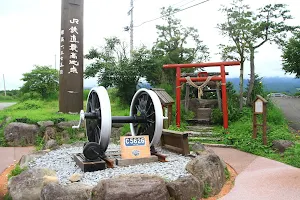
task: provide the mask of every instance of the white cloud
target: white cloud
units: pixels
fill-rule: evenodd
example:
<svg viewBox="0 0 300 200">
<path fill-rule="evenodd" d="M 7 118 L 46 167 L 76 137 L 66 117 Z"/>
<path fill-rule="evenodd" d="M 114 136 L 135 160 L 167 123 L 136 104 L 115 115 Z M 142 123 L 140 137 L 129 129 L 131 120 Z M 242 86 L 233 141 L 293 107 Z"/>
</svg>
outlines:
<svg viewBox="0 0 300 200">
<path fill-rule="evenodd" d="M 20 79 L 23 73 L 30 71 L 35 64 L 42 65 L 55 65 L 54 55 L 57 54 L 57 67 L 59 63 L 59 49 L 61 0 L 12 0 L 4 2 L 0 1 L 0 21 L 2 27 L 0 33 L 1 48 L 0 49 L 1 61 L 0 74 L 5 74 L 8 89 L 16 88 L 22 85 Z M 117 36 L 129 43 L 129 33 L 123 31 L 123 27 L 128 26 L 130 21 L 130 17 L 126 15 L 130 4 L 130 0 L 86 0 L 84 7 L 84 54 L 93 46 L 98 46 L 102 44 L 104 37 Z M 217 45 L 228 40 L 221 36 L 216 28 L 217 23 L 222 21 L 223 17 L 218 10 L 221 4 L 227 4 L 230 0 L 211 0 L 211 1 L 179 13 L 175 15 L 180 18 L 185 26 L 193 26 L 199 30 L 200 37 L 209 48 L 211 52 L 212 61 L 219 61 Z M 284 72 L 281 69 L 281 53 L 275 45 L 264 45 L 256 55 L 256 71 L 262 76 L 284 76 Z M 134 24 L 138 25 L 143 22 L 160 16 L 160 7 L 170 5 L 180 1 L 168 0 L 154 0 L 150 1 L 142 0 L 135 0 L 134 15 Z M 134 44 L 137 46 L 144 44 L 148 46 L 152 45 L 156 38 L 156 32 L 155 25 L 162 22 L 160 19 L 143 25 L 134 29 Z M 296 11 L 300 4 L 295 0 L 285 0 L 284 3 L 288 4 L 292 14 L 294 16 L 293 25 L 300 21 L 300 13 Z M 280 3 L 280 1 L 272 0 L 265 0 L 255 1 L 245 0 L 253 8 L 257 8 L 265 4 L 272 3 Z M 238 67 L 229 67 L 225 70 L 230 73 L 230 77 L 239 75 L 239 71 Z M 96 80 L 94 79 L 84 81 L 90 85 L 96 85 Z M 245 74 L 249 74 L 249 68 L 246 62 Z M 2 81 L 0 81 L 0 91 L 2 88 Z M 208 71 L 215 70 L 219 69 L 209 69 Z"/>
</svg>

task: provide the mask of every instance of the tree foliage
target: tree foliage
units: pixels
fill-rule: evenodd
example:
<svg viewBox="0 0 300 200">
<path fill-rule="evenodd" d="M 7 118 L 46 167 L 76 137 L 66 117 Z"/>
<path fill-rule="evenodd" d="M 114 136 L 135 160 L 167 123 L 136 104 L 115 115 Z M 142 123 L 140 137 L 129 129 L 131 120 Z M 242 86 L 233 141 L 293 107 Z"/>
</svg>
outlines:
<svg viewBox="0 0 300 200">
<path fill-rule="evenodd" d="M 21 91 L 22 95 L 29 96 L 40 97 L 44 99 L 52 98 L 57 96 L 58 86 L 59 86 L 58 81 L 59 76 L 58 75 L 58 71 L 55 69 L 53 69 L 49 66 L 35 66 L 35 67 L 31 72 L 23 74 L 23 78 L 20 79 L 25 82 L 23 86 L 20 89 L 20 93 Z"/>
<path fill-rule="evenodd" d="M 157 39 L 152 49 L 152 52 L 155 60 L 160 61 L 156 63 L 161 69 L 163 64 L 177 64 L 199 62 L 203 62 L 209 58 L 208 46 L 204 45 L 202 40 L 200 40 L 198 30 L 192 27 L 184 27 L 181 23 L 181 21 L 174 16 L 174 13 L 178 11 L 178 9 L 174 9 L 171 7 L 165 8 L 164 6 L 161 11 L 162 20 L 166 21 L 164 25 L 157 25 L 156 27 L 158 35 Z M 164 72 L 161 75 L 161 82 L 165 82 L 169 83 L 174 84 L 175 76 L 175 70 L 165 69 L 167 70 L 159 70 Z M 189 41 L 189 47 L 187 44 Z M 187 70 L 182 71 L 188 71 L 192 69 Z"/>
<path fill-rule="evenodd" d="M 300 78 L 300 32 L 296 34 L 291 38 L 289 40 L 283 47 L 283 52 L 282 56 L 283 60 L 283 69 L 286 73 L 295 74 L 296 78 Z"/>
<path fill-rule="evenodd" d="M 223 5 L 220 11 L 226 16 L 226 20 L 222 23 L 217 25 L 218 29 L 220 30 L 222 35 L 229 38 L 229 45 L 220 44 L 219 46 L 221 53 L 220 53 L 223 60 L 235 60 L 240 61 L 240 85 L 239 106 L 241 111 L 243 104 L 243 90 L 244 68 L 244 62 L 248 59 L 249 49 L 247 48 L 249 35 L 251 29 L 253 12 L 251 11 L 249 6 L 244 4 L 242 0 L 233 0 L 229 7 Z"/>
<path fill-rule="evenodd" d="M 258 9 L 258 12 L 251 11 L 249 6 L 244 4 L 243 0 L 233 0 L 233 1 L 230 7 L 224 7 L 220 10 L 227 14 L 227 21 L 218 26 L 224 35 L 230 37 L 234 45 L 220 45 L 222 58 L 225 59 L 237 59 L 241 61 L 240 90 L 240 109 L 242 106 L 242 83 L 243 63 L 249 54 L 250 64 L 250 79 L 247 96 L 247 102 L 250 103 L 255 80 L 255 69 L 254 58 L 255 50 L 257 49 L 267 42 L 271 43 L 275 43 L 279 45 L 283 44 L 288 32 L 294 31 L 296 27 L 287 25 L 286 21 L 292 18 L 285 4 L 269 4 Z"/>
<path fill-rule="evenodd" d="M 141 77 L 147 77 L 151 80 L 153 74 L 148 74 L 151 70 L 153 65 L 152 58 L 149 50 L 143 47 L 133 52 L 131 60 L 127 57 L 128 53 L 126 45 L 120 41 L 120 39 L 116 37 L 109 38 L 105 38 L 105 45 L 99 49 L 92 48 L 86 56 L 86 58 L 94 61 L 89 65 L 88 65 L 85 71 L 85 78 L 94 77 L 98 77 L 98 84 L 107 87 L 116 87 L 118 90 L 118 95 L 124 103 L 130 103 L 131 99 L 135 92 L 137 83 Z"/>
</svg>

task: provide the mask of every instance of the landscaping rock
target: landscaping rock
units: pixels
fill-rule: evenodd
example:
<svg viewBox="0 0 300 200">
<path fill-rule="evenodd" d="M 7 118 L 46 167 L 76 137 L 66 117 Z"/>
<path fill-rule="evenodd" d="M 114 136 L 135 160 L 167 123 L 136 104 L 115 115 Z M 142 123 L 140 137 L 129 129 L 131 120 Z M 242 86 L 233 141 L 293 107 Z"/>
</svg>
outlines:
<svg viewBox="0 0 300 200">
<path fill-rule="evenodd" d="M 86 133 L 82 132 L 78 134 L 77 137 L 79 139 L 87 138 L 86 137 Z"/>
<path fill-rule="evenodd" d="M 40 200 L 88 200 L 90 197 L 90 193 L 92 189 L 92 187 L 81 183 L 74 183 L 66 185 L 62 185 L 55 183 L 50 183 L 43 187 L 42 192 L 41 190 Z"/>
<path fill-rule="evenodd" d="M 113 123 L 112 126 L 114 128 L 121 128 L 125 125 L 122 123 Z"/>
<path fill-rule="evenodd" d="M 115 142 L 119 140 L 120 140 L 121 133 L 121 129 L 123 128 L 116 128 L 112 127 L 111 134 L 112 141 Z"/>
<path fill-rule="evenodd" d="M 132 174 L 134 175 L 120 176 L 115 178 L 102 180 L 92 189 L 91 199 L 94 200 L 118 200 L 116 199 L 129 200 L 169 200 L 169 194 L 166 185 L 165 181 L 161 178 L 156 176 L 142 175 Z"/>
<path fill-rule="evenodd" d="M 52 121 L 40 121 L 36 123 L 41 127 L 45 127 L 54 126 L 54 122 Z"/>
<path fill-rule="evenodd" d="M 281 153 L 285 152 L 286 149 L 294 145 L 294 142 L 287 140 L 275 140 L 271 143 L 273 143 L 272 148 L 280 152 Z"/>
<path fill-rule="evenodd" d="M 65 122 L 61 122 L 57 124 L 58 127 L 62 129 L 71 128 L 72 128 L 72 126 L 78 125 L 78 121 L 69 121 Z M 82 126 L 84 124 L 83 122 Z"/>
<path fill-rule="evenodd" d="M 5 127 L 4 133 L 5 139 L 10 146 L 23 146 L 34 145 L 34 143 L 38 134 L 39 129 L 37 125 L 28 124 L 24 123 L 16 122 L 12 122 Z"/>
<path fill-rule="evenodd" d="M 196 153 L 196 152 L 201 151 L 205 151 L 206 150 L 204 145 L 199 142 L 195 142 L 197 143 L 193 144 L 192 149 L 192 151 Z"/>
<path fill-rule="evenodd" d="M 186 166 L 186 170 L 193 175 L 200 181 L 202 181 L 210 186 L 212 190 L 210 194 L 208 195 L 213 195 L 218 194 L 221 190 L 226 180 L 224 169 L 224 167 L 221 160 L 216 154 L 211 151 L 205 151 L 200 154 L 196 156 L 193 160 L 189 161 Z"/>
<path fill-rule="evenodd" d="M 172 198 L 175 200 L 189 200 L 194 198 L 195 199 L 200 199 L 202 196 L 204 190 L 204 186 L 203 182 L 198 180 L 198 179 L 191 175 L 189 176 L 180 178 L 174 181 L 167 183 L 167 188 L 169 192 L 171 198 Z"/>
<path fill-rule="evenodd" d="M 48 184 L 50 180 L 43 177 L 48 176 L 56 176 L 56 172 L 52 170 L 44 168 L 37 168 L 33 169 L 30 169 L 26 171 L 23 172 L 17 176 L 12 177 L 8 182 L 8 187 L 9 193 L 11 196 L 13 200 L 39 200 L 40 198 L 41 191 L 45 183 L 45 180 Z"/>
<path fill-rule="evenodd" d="M 80 181 L 80 180 L 82 176 L 81 174 L 76 173 L 72 175 L 71 175 L 69 179 L 71 182 L 76 182 Z"/>
<path fill-rule="evenodd" d="M 46 154 L 48 152 L 46 151 L 37 151 L 39 152 L 30 153 L 32 154 L 23 155 L 20 160 L 19 163 L 20 167 L 23 168 L 27 167 L 29 163 L 30 162 L 37 158 L 38 158 Z"/>
<path fill-rule="evenodd" d="M 47 127 L 44 134 L 44 137 L 46 141 L 50 139 L 55 139 L 56 133 L 56 131 L 54 127 Z"/>
<path fill-rule="evenodd" d="M 52 140 L 47 141 L 44 147 L 44 149 L 53 149 L 57 147 L 58 147 L 58 145 L 56 141 L 57 140 L 50 139 Z"/>
</svg>

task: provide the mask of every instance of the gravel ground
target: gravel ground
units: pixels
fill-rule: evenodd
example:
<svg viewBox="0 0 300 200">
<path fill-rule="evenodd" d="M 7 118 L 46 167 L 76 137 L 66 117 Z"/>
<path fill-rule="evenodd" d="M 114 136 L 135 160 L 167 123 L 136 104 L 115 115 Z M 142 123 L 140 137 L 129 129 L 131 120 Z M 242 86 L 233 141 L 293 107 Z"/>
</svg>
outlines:
<svg viewBox="0 0 300 200">
<path fill-rule="evenodd" d="M 119 175 L 132 174 L 140 174 L 157 175 L 167 180 L 175 180 L 181 177 L 186 176 L 189 174 L 185 169 L 186 164 L 191 160 L 191 158 L 182 156 L 156 147 L 157 152 L 167 155 L 167 162 L 156 162 L 136 165 L 132 166 L 124 167 L 120 167 L 115 165 L 115 168 L 107 168 L 107 169 L 94 172 L 89 172 L 83 173 L 79 167 L 78 167 L 73 159 L 73 154 L 82 152 L 82 147 L 64 147 L 59 149 L 51 151 L 43 156 L 36 159 L 29 164 L 29 168 L 48 168 L 54 170 L 56 172 L 61 184 L 66 184 L 70 183 L 69 178 L 72 174 L 77 173 L 82 175 L 80 182 L 90 185 L 94 186 L 102 179 L 106 179 L 114 177 Z M 110 144 L 107 151 L 115 151 L 120 149 L 119 145 Z"/>
</svg>

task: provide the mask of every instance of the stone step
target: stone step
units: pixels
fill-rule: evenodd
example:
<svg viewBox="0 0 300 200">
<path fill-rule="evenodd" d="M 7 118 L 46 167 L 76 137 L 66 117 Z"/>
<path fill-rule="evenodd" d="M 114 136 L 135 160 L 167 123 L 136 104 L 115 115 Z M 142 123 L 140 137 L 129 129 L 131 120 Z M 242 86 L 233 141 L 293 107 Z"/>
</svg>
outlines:
<svg viewBox="0 0 300 200">
<path fill-rule="evenodd" d="M 189 131 L 184 131 L 184 133 L 187 133 L 189 137 L 214 137 L 214 136 L 213 132 L 203 132 Z"/>
<path fill-rule="evenodd" d="M 210 137 L 188 137 L 189 141 L 222 141 L 222 138 Z"/>
<path fill-rule="evenodd" d="M 209 119 L 211 118 L 212 110 L 211 108 L 199 108 L 197 109 L 196 118 L 201 119 Z"/>
<path fill-rule="evenodd" d="M 201 125 L 203 126 L 198 125 L 198 126 L 196 125 L 194 126 L 187 126 L 186 128 L 191 131 L 200 132 L 210 132 L 214 129 L 213 128 L 212 126 L 207 126 Z"/>
<path fill-rule="evenodd" d="M 200 124 L 202 125 L 206 124 L 204 125 L 210 125 L 211 123 L 210 124 L 210 119 L 208 118 L 197 118 L 195 119 L 190 119 L 186 120 L 188 124 L 193 125 L 200 125 Z"/>
</svg>

